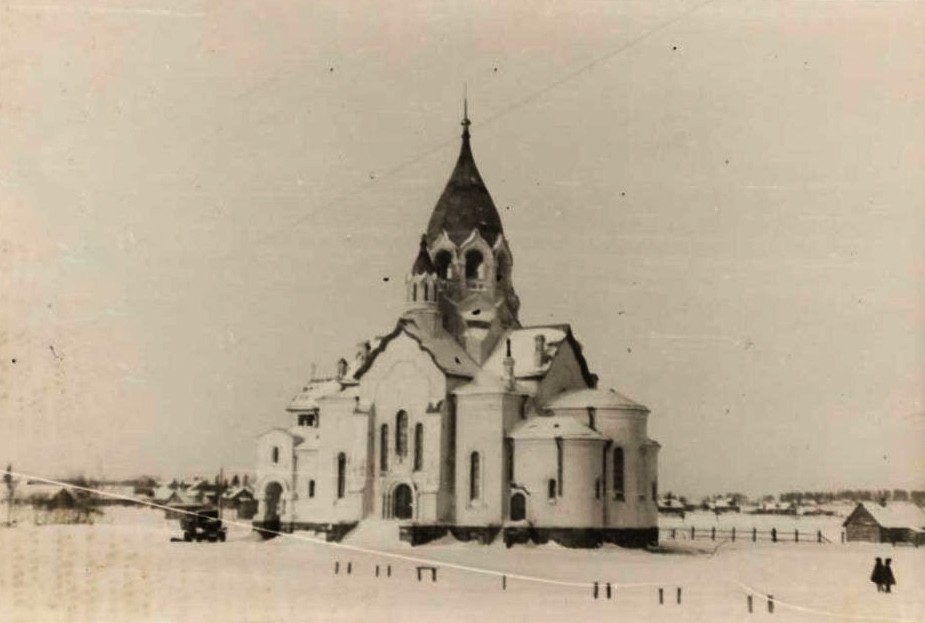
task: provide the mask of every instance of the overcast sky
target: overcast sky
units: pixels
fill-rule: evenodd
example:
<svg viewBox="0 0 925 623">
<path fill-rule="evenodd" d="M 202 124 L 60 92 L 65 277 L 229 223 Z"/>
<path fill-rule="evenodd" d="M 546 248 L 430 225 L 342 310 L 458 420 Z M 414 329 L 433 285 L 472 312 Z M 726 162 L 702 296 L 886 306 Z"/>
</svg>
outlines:
<svg viewBox="0 0 925 623">
<path fill-rule="evenodd" d="M 662 443 L 660 487 L 688 493 L 925 485 L 925 2 L 680 2 L 315 2 L 1 1 L 0 6 L 0 461 L 37 474 L 213 473 L 217 467 L 252 468 L 256 434 L 288 421 L 283 408 L 316 366 L 324 374 L 361 339 L 389 332 L 403 307 L 403 277 L 457 155 L 463 83 L 468 83 L 475 159 L 499 209 L 512 249 L 523 324 L 570 322 L 601 382 L 651 407 L 650 435 Z"/>
</svg>

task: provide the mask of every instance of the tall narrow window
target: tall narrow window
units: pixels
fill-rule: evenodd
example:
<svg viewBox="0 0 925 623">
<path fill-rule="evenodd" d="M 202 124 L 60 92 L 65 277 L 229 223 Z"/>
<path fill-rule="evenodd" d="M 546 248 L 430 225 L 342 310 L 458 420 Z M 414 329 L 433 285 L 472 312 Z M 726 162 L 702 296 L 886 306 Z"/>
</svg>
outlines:
<svg viewBox="0 0 925 623">
<path fill-rule="evenodd" d="M 272 449 L 271 453 L 271 457 L 272 463 L 276 464 L 279 463 L 280 453 L 279 447 L 277 446 L 273 446 Z"/>
<path fill-rule="evenodd" d="M 547 497 L 551 500 L 556 498 L 557 486 L 556 479 L 549 479 L 547 483 Z"/>
<path fill-rule="evenodd" d="M 480 279 L 484 278 L 484 258 L 481 252 L 476 249 L 472 249 L 465 254 L 465 274 L 467 279 Z"/>
<path fill-rule="evenodd" d="M 388 424 L 381 424 L 380 441 L 380 472 L 387 472 L 389 468 L 389 435 Z"/>
<path fill-rule="evenodd" d="M 346 481 L 346 455 L 342 452 L 337 455 L 337 498 L 341 499 L 345 497 Z"/>
<path fill-rule="evenodd" d="M 595 499 L 600 499 L 601 497 L 601 492 L 602 486 L 601 479 L 599 476 L 595 481 Z"/>
<path fill-rule="evenodd" d="M 562 497 L 564 488 L 563 477 L 564 466 L 563 447 L 563 440 L 560 436 L 556 438 L 557 454 L 557 469 L 558 491 L 558 495 Z"/>
<path fill-rule="evenodd" d="M 308 494 L 309 498 L 314 498 L 315 494 L 315 482 L 314 480 L 310 480 L 308 484 Z"/>
<path fill-rule="evenodd" d="M 396 452 L 399 457 L 403 457 L 407 456 L 408 450 L 408 415 L 403 409 L 396 414 Z"/>
<path fill-rule="evenodd" d="M 471 502 L 480 498 L 480 479 L 481 475 L 480 456 L 478 452 L 472 452 L 470 456 L 470 466 L 469 475 L 470 479 L 469 486 L 469 498 Z"/>
<path fill-rule="evenodd" d="M 417 301 L 417 284 L 415 283 L 416 284 L 412 284 L 412 299 L 413 301 Z"/>
<path fill-rule="evenodd" d="M 506 255 L 502 253 L 498 256 L 496 261 L 497 265 L 496 270 L 496 281 L 501 284 L 506 278 L 510 269 L 510 263 Z"/>
<path fill-rule="evenodd" d="M 624 452 L 621 447 L 615 447 L 613 451 L 613 482 L 614 498 L 620 500 L 624 499 L 625 483 L 625 471 Z"/>
<path fill-rule="evenodd" d="M 424 432 L 422 423 L 417 423 L 415 427 L 414 440 L 414 456 L 413 467 L 414 471 L 419 471 L 423 469 L 423 436 Z"/>
<path fill-rule="evenodd" d="M 513 439 L 509 438 L 505 438 L 506 460 L 507 478 L 510 483 L 514 482 L 515 475 L 514 468 L 514 446 Z"/>
<path fill-rule="evenodd" d="M 648 484 L 647 479 L 647 473 L 646 446 L 639 447 L 639 456 L 637 464 L 636 462 L 637 468 L 636 489 L 639 501 L 645 501 L 647 493 L 646 489 Z"/>
<path fill-rule="evenodd" d="M 653 501 L 657 501 L 658 493 L 658 487 L 657 480 L 651 483 L 651 489 L 652 499 Z"/>
<path fill-rule="evenodd" d="M 452 254 L 447 250 L 441 250 L 436 254 L 434 262 L 436 271 L 439 277 L 443 279 L 450 279 L 452 276 Z"/>
</svg>

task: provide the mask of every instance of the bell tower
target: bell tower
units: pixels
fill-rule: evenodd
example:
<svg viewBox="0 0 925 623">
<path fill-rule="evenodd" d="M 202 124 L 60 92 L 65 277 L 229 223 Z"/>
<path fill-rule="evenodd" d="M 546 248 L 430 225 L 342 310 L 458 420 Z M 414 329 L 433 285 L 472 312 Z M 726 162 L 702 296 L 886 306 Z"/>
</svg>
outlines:
<svg viewBox="0 0 925 623">
<path fill-rule="evenodd" d="M 499 214 L 475 164 L 471 148 L 467 106 L 464 106 L 462 141 L 457 162 L 433 211 L 408 283 L 420 292 L 420 283 L 432 283 L 436 296 L 427 301 L 436 312 L 435 322 L 453 335 L 477 363 L 482 364 L 494 348 L 499 337 L 508 329 L 520 326 L 518 319 L 519 300 L 513 288 L 512 277 L 513 258 L 504 234 Z"/>
</svg>

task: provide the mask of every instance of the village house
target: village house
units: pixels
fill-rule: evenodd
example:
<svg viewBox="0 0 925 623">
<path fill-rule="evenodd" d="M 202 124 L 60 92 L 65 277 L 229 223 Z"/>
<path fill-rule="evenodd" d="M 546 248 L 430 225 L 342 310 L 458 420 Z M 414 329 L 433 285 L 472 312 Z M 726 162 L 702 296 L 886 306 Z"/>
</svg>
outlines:
<svg viewBox="0 0 925 623">
<path fill-rule="evenodd" d="M 336 540 L 365 518 L 394 521 L 396 534 L 416 545 L 452 532 L 457 538 L 490 542 L 501 532 L 506 543 L 553 540 L 569 546 L 596 546 L 603 542 L 640 547 L 657 542 L 658 444 L 647 436 L 648 409 L 613 389 L 601 389 L 569 324 L 521 325 L 513 278 L 514 257 L 498 212 L 476 166 L 471 149 L 468 117 L 464 117 L 461 148 L 456 165 L 433 211 L 405 281 L 405 311 L 388 334 L 360 344 L 351 360 L 340 359 L 331 378 L 311 378 L 289 405 L 281 425 L 262 434 L 256 442 L 257 528 L 319 531 Z"/>
<path fill-rule="evenodd" d="M 925 510 L 911 502 L 860 502 L 843 523 L 847 542 L 856 541 L 884 543 L 911 543 L 917 545 L 925 545 Z"/>
<path fill-rule="evenodd" d="M 257 501 L 252 490 L 249 486 L 238 486 L 227 490 L 222 496 L 222 508 L 234 512 L 236 519 L 243 520 L 250 520 L 257 514 Z"/>
</svg>

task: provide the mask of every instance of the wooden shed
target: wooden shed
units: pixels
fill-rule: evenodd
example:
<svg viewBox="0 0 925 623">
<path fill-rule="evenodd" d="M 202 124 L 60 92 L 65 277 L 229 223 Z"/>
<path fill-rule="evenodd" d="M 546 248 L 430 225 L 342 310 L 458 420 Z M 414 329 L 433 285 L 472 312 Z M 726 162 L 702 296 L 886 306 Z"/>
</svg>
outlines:
<svg viewBox="0 0 925 623">
<path fill-rule="evenodd" d="M 846 531 L 846 541 L 889 543 L 912 543 L 916 545 L 925 544 L 925 510 L 910 502 L 875 503 L 871 502 L 860 502 L 842 524 Z"/>
</svg>

